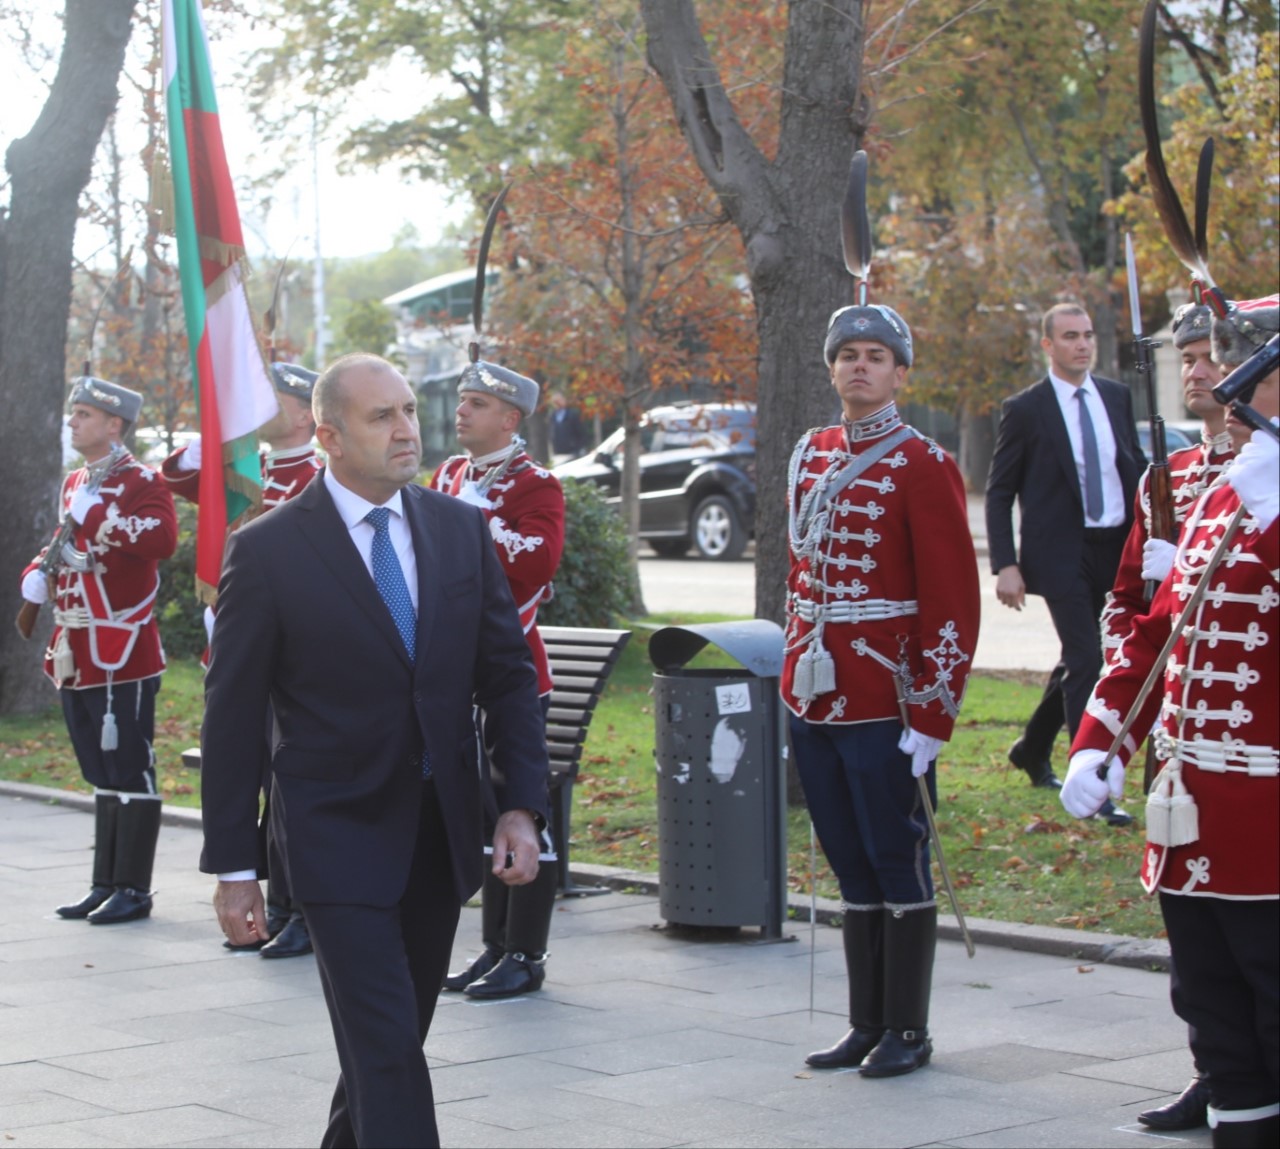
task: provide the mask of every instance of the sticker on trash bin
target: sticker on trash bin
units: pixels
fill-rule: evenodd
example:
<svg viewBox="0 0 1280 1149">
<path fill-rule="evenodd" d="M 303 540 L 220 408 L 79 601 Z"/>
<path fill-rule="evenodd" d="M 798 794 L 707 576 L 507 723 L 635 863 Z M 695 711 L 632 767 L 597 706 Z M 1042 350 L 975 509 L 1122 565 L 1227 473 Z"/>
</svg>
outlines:
<svg viewBox="0 0 1280 1149">
<path fill-rule="evenodd" d="M 734 683 L 716 687 L 717 710 L 719 715 L 737 714 L 749 712 L 751 708 L 748 683 Z"/>
<path fill-rule="evenodd" d="M 709 769 L 716 781 L 723 784 L 732 780 L 745 751 L 746 741 L 742 734 L 733 728 L 729 718 L 722 718 L 718 723 L 713 733 L 710 750 Z"/>
</svg>

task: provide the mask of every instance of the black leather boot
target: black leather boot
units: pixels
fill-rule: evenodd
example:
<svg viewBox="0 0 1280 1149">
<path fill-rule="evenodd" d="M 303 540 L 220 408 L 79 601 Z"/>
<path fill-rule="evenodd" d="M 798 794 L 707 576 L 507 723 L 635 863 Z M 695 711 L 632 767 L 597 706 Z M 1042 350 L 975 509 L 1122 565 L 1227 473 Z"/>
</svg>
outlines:
<svg viewBox="0 0 1280 1149">
<path fill-rule="evenodd" d="M 117 820 L 117 831 L 113 878 L 115 889 L 106 902 L 87 916 L 93 925 L 117 924 L 148 917 L 152 909 L 152 894 L 150 889 L 161 816 L 161 801 L 157 795 L 121 794 Z"/>
<path fill-rule="evenodd" d="M 483 951 L 464 968 L 451 973 L 444 979 L 443 990 L 460 992 L 492 971 L 501 961 L 505 949 L 506 929 L 509 901 L 509 888 L 486 867 L 482 887 L 482 929 Z"/>
<path fill-rule="evenodd" d="M 1210 1100 L 1207 1077 L 1197 1074 L 1186 1087 L 1178 1098 L 1163 1106 L 1138 1113 L 1137 1121 L 1157 1131 L 1181 1131 L 1199 1128 L 1207 1123 L 1207 1112 Z"/>
<path fill-rule="evenodd" d="M 886 908 L 884 926 L 885 989 L 883 1018 L 886 1029 L 880 1042 L 863 1060 L 859 1070 L 863 1076 L 873 1078 L 903 1075 L 926 1065 L 933 1053 L 927 1027 L 937 928 L 937 911 L 935 905 L 922 909 L 894 912 Z"/>
<path fill-rule="evenodd" d="M 114 889 L 113 872 L 119 795 L 111 791 L 95 791 L 95 830 L 91 888 L 87 895 L 78 902 L 57 907 L 55 912 L 64 919 L 73 920 L 84 919 L 110 898 Z"/>
<path fill-rule="evenodd" d="M 832 1047 L 809 1054 L 805 1059 L 807 1065 L 818 1068 L 846 1068 L 858 1066 L 880 1041 L 884 1031 L 882 1018 L 884 967 L 884 911 L 879 908 L 873 910 L 844 910 L 842 928 L 848 982 L 850 1031 Z"/>
<path fill-rule="evenodd" d="M 535 956 L 517 952 L 504 954 L 492 971 L 467 986 L 464 992 L 470 997 L 481 1000 L 491 1000 L 515 996 L 539 990 L 545 978 L 546 953 Z"/>
<path fill-rule="evenodd" d="M 515 996 L 538 990 L 544 982 L 548 940 L 557 887 L 557 868 L 553 863 L 541 862 L 536 879 L 527 885 L 507 888 L 507 911 L 505 927 L 505 953 L 494 969 L 469 985 L 465 991 L 471 997 L 486 1000 Z"/>
<path fill-rule="evenodd" d="M 1212 1113 L 1210 1120 L 1217 1123 L 1212 1125 L 1211 1143 L 1216 1149 L 1271 1149 L 1280 1142 L 1280 1114 L 1273 1113 L 1265 1117 L 1244 1121 L 1228 1121 L 1233 1111 L 1219 1110 Z"/>
<path fill-rule="evenodd" d="M 260 949 L 260 956 L 271 959 L 303 956 L 313 952 L 313 945 L 309 935 L 309 931 L 302 911 L 296 910 L 288 917 L 287 922 L 277 935 Z M 268 914 L 268 928 L 270 931 L 270 914 Z"/>
</svg>

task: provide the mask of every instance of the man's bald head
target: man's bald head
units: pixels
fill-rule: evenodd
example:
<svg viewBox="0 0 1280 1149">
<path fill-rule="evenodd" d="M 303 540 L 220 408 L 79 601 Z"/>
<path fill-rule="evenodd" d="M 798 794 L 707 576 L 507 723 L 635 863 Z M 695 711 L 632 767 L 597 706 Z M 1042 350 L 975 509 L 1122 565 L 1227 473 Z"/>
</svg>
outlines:
<svg viewBox="0 0 1280 1149">
<path fill-rule="evenodd" d="M 312 409 L 315 422 L 343 429 L 347 397 L 344 381 L 355 369 L 363 368 L 400 374 L 395 366 L 380 356 L 370 353 L 358 352 L 339 357 L 321 374 L 315 385 L 312 396 Z"/>
</svg>

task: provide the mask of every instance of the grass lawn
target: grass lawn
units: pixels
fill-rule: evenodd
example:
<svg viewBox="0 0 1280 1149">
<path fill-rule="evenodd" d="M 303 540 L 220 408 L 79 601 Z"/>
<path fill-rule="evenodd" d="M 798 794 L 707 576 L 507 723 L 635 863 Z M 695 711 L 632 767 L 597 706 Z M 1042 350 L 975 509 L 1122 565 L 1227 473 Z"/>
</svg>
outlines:
<svg viewBox="0 0 1280 1149">
<path fill-rule="evenodd" d="M 939 824 L 951 870 L 965 912 L 972 916 L 1154 937 L 1164 935 L 1157 903 L 1142 896 L 1136 876 L 1142 845 L 1140 797 L 1131 793 L 1124 804 L 1140 821 L 1124 831 L 1067 817 L 1054 792 L 1030 788 L 1024 774 L 1009 766 L 1004 755 L 1039 696 L 1040 686 L 1011 677 L 983 675 L 972 678 L 957 731 L 939 763 Z M 592 721 L 575 796 L 572 859 L 656 872 L 658 859 L 650 663 L 646 654 L 650 627 L 674 620 L 655 615 L 637 628 Z M 171 664 L 158 699 L 156 746 L 161 790 L 176 804 L 199 805 L 199 775 L 181 768 L 180 751 L 197 743 L 202 675 L 197 662 L 182 660 Z M 0 778 L 87 792 L 70 749 L 59 709 L 32 718 L 0 720 Z M 809 829 L 804 810 L 792 810 L 789 819 L 789 867 L 792 889 L 809 891 Z M 817 886 L 821 895 L 838 897 L 833 878 L 818 854 Z M 715 652 L 704 652 L 692 665 L 717 665 Z"/>
</svg>

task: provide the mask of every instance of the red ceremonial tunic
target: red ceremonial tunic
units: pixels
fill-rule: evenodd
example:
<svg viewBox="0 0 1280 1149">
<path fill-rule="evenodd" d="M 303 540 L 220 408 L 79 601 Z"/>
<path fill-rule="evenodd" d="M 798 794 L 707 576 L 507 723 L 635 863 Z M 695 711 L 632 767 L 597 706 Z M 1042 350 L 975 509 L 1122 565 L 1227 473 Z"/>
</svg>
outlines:
<svg viewBox="0 0 1280 1149">
<path fill-rule="evenodd" d="M 905 664 L 909 720 L 913 730 L 948 741 L 963 695 L 978 636 L 980 605 L 977 564 L 969 526 L 963 482 L 955 463 L 938 445 L 901 423 L 892 407 L 882 421 L 861 420 L 860 440 L 851 447 L 842 424 L 809 432 L 799 442 L 792 457 L 789 481 L 791 568 L 788 579 L 786 649 L 781 685 L 783 701 L 793 713 L 813 723 L 853 724 L 901 717 L 894 672 Z M 823 650 L 834 660 L 834 690 L 808 690 L 806 678 L 822 688 L 822 673 L 804 669 L 805 660 L 823 659 Z M 867 452 L 879 451 L 901 433 L 904 437 L 847 483 Z"/>
<path fill-rule="evenodd" d="M 1280 834 L 1280 627 L 1280 522 L 1260 533 L 1256 520 L 1246 515 L 1203 600 L 1170 653 L 1162 689 L 1153 690 L 1132 728 L 1142 732 L 1161 722 L 1154 737 L 1156 753 L 1168 769 L 1177 770 L 1198 811 L 1198 838 L 1188 845 L 1168 846 L 1147 842 L 1140 874 L 1145 887 L 1173 894 L 1240 899 L 1280 898 L 1276 852 Z M 1224 530 L 1240 503 L 1234 490 L 1224 483 L 1205 494 L 1186 518 L 1173 571 L 1159 588 L 1148 613 L 1138 617 L 1095 688 L 1071 750 L 1108 749 Z M 1125 763 L 1136 752 L 1137 743 L 1130 734 L 1118 754 Z"/>
<path fill-rule="evenodd" d="M 177 522 L 172 497 L 155 472 L 125 453 L 107 474 L 97 491 L 103 499 L 74 530 L 70 545 L 87 557 L 85 571 L 59 567 L 53 603 L 55 624 L 43 669 L 55 686 L 71 689 L 86 689 L 158 676 L 165 669 L 165 657 L 152 609 L 159 585 L 158 563 L 174 554 L 177 542 Z M 86 481 L 87 471 L 83 468 L 66 475 L 61 488 L 59 520 L 65 519 L 73 494 Z M 44 552 L 23 573 L 36 569 Z M 66 675 L 55 674 L 55 657 Z"/>
<path fill-rule="evenodd" d="M 304 446 L 262 453 L 261 458 L 263 489 L 262 510 L 267 510 L 297 496 L 322 469 L 323 465 L 312 444 Z M 178 468 L 177 461 L 185 453 L 186 447 L 180 448 L 163 461 L 161 471 L 172 492 L 196 504 L 199 500 L 199 471 L 183 471 Z"/>
<path fill-rule="evenodd" d="M 1110 663 L 1136 616 L 1147 613 L 1149 604 L 1145 596 L 1146 581 L 1142 578 L 1143 548 L 1151 536 L 1151 508 L 1148 471 L 1141 478 L 1136 500 L 1134 522 L 1126 541 L 1114 584 L 1100 618 L 1101 633 L 1105 660 Z M 1206 439 L 1199 444 L 1170 454 L 1168 460 L 1175 525 L 1180 528 L 1196 501 L 1230 463 L 1234 455 L 1229 438 L 1225 433 L 1216 442 Z"/>
<path fill-rule="evenodd" d="M 540 696 L 551 692 L 553 684 L 548 657 L 536 624 L 538 605 L 550 597 L 552 579 L 558 567 L 564 545 L 565 521 L 564 497 L 558 480 L 521 450 L 504 473 L 486 492 L 489 507 L 485 510 L 493 540 L 506 573 L 538 675 Z M 453 456 L 440 465 L 429 484 L 432 489 L 461 497 L 468 484 L 480 483 L 506 456 L 506 449 L 474 460 L 467 455 Z"/>
</svg>

